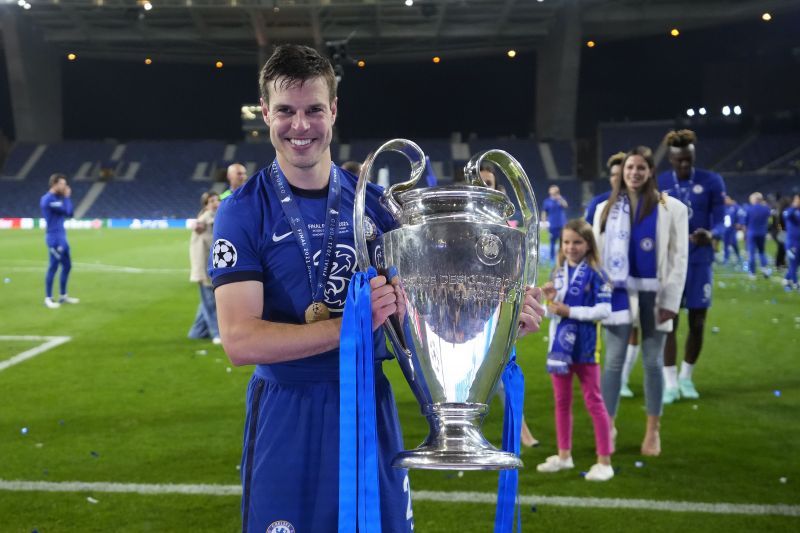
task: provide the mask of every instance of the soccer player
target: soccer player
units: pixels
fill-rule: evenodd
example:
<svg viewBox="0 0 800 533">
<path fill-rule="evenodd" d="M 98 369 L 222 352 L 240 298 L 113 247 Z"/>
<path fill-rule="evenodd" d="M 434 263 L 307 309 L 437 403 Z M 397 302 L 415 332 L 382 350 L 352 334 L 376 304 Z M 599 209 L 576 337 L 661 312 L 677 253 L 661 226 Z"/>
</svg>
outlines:
<svg viewBox="0 0 800 533">
<path fill-rule="evenodd" d="M 794 194 L 791 205 L 786 208 L 782 214 L 785 226 L 786 236 L 785 246 L 788 265 L 784 281 L 786 290 L 799 289 L 797 273 L 798 267 L 800 263 L 800 194 Z"/>
<path fill-rule="evenodd" d="M 555 259 L 558 248 L 557 242 L 560 242 L 562 228 L 566 222 L 566 215 L 565 210 L 568 206 L 567 201 L 561 196 L 559 187 L 556 185 L 551 185 L 548 190 L 549 197 L 543 202 L 542 207 L 543 221 L 549 222 L 550 244 L 549 250 L 550 254 L 551 264 L 555 264 Z"/>
<path fill-rule="evenodd" d="M 739 218 L 740 207 L 732 197 L 726 195 L 725 201 L 723 241 L 723 264 L 727 264 L 730 256 L 731 248 L 736 256 L 737 263 L 741 263 L 741 259 L 737 237 L 737 225 Z"/>
<path fill-rule="evenodd" d="M 765 252 L 765 243 L 771 214 L 771 210 L 764 200 L 763 195 L 759 192 L 754 192 L 749 197 L 749 205 L 745 206 L 745 211 L 744 224 L 746 228 L 745 237 L 748 256 L 748 267 L 750 279 L 756 279 L 756 265 L 757 259 L 760 259 L 762 269 L 761 271 L 766 279 L 771 275 L 771 271 L 768 266 L 768 261 Z"/>
<path fill-rule="evenodd" d="M 695 167 L 695 151 L 696 135 L 691 129 L 668 132 L 664 141 L 669 151 L 669 161 L 673 170 L 662 173 L 658 180 L 658 189 L 683 202 L 688 207 L 689 225 L 689 266 L 681 306 L 688 310 L 688 334 L 685 346 L 684 360 L 678 377 L 676 362 L 678 317 L 676 317 L 674 327 L 667 337 L 664 352 L 664 404 L 670 404 L 680 398 L 697 399 L 699 395 L 693 383 L 693 369 L 701 353 L 706 316 L 711 305 L 713 281 L 712 268 L 714 257 L 710 230 L 718 223 L 724 220 L 725 185 L 722 177 L 715 173 Z"/>
<path fill-rule="evenodd" d="M 228 166 L 226 177 L 229 183 L 229 189 L 223 192 L 220 196 L 220 201 L 229 197 L 230 195 L 244 184 L 248 177 L 246 167 L 239 163 L 234 163 Z"/>
<path fill-rule="evenodd" d="M 356 177 L 331 163 L 330 143 L 337 114 L 336 82 L 332 65 L 312 48 L 295 45 L 279 45 L 260 72 L 261 111 L 277 157 L 221 204 L 215 223 L 210 272 L 215 291 L 223 347 L 234 365 L 256 365 L 247 393 L 242 468 L 243 497 L 242 502 L 244 532 L 289 531 L 324 533 L 338 531 L 339 425 L 339 347 L 343 309 L 349 282 L 355 268 L 353 217 Z M 391 460 L 403 447 L 394 398 L 380 364 L 389 357 L 380 327 L 389 316 L 403 311 L 404 301 L 398 287 L 379 275 L 370 280 L 374 339 L 378 472 L 382 531 L 402 533 L 414 530 L 407 471 L 391 467 Z M 365 213 L 373 238 L 370 254 L 374 259 L 380 234 L 393 228 L 394 222 L 379 205 L 380 187 L 368 184 Z M 520 335 L 538 330 L 543 312 L 538 289 L 530 289 L 526 295 Z"/>
<path fill-rule="evenodd" d="M 64 220 L 73 216 L 73 208 L 71 200 L 71 189 L 68 184 L 67 177 L 63 174 L 58 173 L 50 176 L 49 181 L 49 191 L 40 198 L 40 207 L 46 223 L 46 242 L 49 253 L 49 264 L 45 280 L 45 297 L 44 302 L 47 307 L 52 309 L 57 308 L 62 304 L 78 304 L 80 299 L 67 296 L 67 284 L 71 266 L 70 248 L 66 236 L 64 225 Z M 60 290 L 60 296 L 57 301 L 53 298 L 52 289 L 54 278 L 60 265 L 61 271 L 59 282 Z"/>
<path fill-rule="evenodd" d="M 622 170 L 622 162 L 625 157 L 625 152 L 618 152 L 609 157 L 607 163 L 607 167 L 609 174 L 609 180 L 612 190 L 621 178 Z M 596 208 L 601 202 L 608 200 L 611 194 L 611 189 L 593 197 L 587 206 L 584 218 L 589 224 L 593 224 Z"/>
</svg>

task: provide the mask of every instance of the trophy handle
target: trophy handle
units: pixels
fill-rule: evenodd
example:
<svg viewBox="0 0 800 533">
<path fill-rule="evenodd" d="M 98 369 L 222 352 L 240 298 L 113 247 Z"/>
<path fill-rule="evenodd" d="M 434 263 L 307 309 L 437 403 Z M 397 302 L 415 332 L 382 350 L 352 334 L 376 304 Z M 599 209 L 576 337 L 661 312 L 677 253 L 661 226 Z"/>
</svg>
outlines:
<svg viewBox="0 0 800 533">
<path fill-rule="evenodd" d="M 411 165 L 410 180 L 390 186 L 383 196 L 382 203 L 397 222 L 401 219 L 402 207 L 396 199 L 395 195 L 413 188 L 419 180 L 425 169 L 426 161 L 425 154 L 417 144 L 412 141 L 404 139 L 393 139 L 385 143 L 367 157 L 360 172 L 356 188 L 354 207 L 354 232 L 356 259 L 360 270 L 366 272 L 371 265 L 364 227 L 365 203 L 366 188 L 372 174 L 373 163 L 378 155 L 387 151 L 393 151 L 403 154 L 408 160 Z M 391 316 L 385 321 L 384 325 L 401 366 L 409 382 L 413 382 L 415 373 L 412 353 L 403 332 L 402 325 L 396 316 Z M 402 353 L 406 358 L 399 357 Z"/>
<path fill-rule="evenodd" d="M 465 181 L 470 185 L 487 186 L 480 174 L 481 165 L 485 161 L 491 162 L 501 170 L 512 186 L 519 204 L 523 217 L 523 224 L 526 234 L 526 240 L 528 253 L 525 286 L 535 286 L 538 271 L 539 221 L 539 213 L 537 201 L 529 179 L 520 163 L 508 153 L 502 150 L 492 149 L 477 154 L 471 158 L 464 168 Z"/>
</svg>

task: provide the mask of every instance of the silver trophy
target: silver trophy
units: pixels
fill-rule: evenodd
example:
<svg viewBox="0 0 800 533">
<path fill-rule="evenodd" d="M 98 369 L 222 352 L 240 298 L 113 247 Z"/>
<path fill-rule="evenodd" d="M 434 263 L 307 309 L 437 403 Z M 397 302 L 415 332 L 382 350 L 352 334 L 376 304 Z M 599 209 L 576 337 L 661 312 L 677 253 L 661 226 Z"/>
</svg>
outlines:
<svg viewBox="0 0 800 533">
<path fill-rule="evenodd" d="M 402 452 L 393 460 L 394 467 L 430 469 L 491 470 L 518 468 L 523 465 L 518 455 L 498 450 L 483 437 L 481 428 L 491 395 L 502 373 L 518 333 L 518 322 L 526 286 L 535 284 L 538 260 L 538 210 L 531 184 L 520 164 L 508 153 L 493 149 L 474 156 L 464 168 L 466 184 L 413 189 L 425 169 L 425 155 L 415 143 L 399 138 L 385 143 L 365 161 L 357 184 L 354 215 L 356 254 L 361 271 L 370 266 L 366 234 L 372 224 L 364 218 L 365 192 L 376 156 L 388 150 L 404 154 L 411 164 L 410 180 L 388 187 L 381 202 L 398 222 L 398 228 L 383 234 L 381 245 L 384 264 L 374 265 L 381 272 L 395 266 L 406 301 L 406 319 L 391 317 L 385 327 L 403 372 L 431 427 L 427 439 L 416 449 Z M 521 209 L 522 225 L 516 228 L 507 223 L 516 208 L 504 193 L 487 188 L 479 172 L 485 162 L 504 174 L 512 186 Z"/>
</svg>

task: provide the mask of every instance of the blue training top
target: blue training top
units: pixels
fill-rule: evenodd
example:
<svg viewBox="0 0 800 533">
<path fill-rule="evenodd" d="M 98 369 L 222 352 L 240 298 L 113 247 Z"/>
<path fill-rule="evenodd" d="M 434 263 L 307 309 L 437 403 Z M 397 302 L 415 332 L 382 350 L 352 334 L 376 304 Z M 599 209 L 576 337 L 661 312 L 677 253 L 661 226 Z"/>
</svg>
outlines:
<svg viewBox="0 0 800 533">
<path fill-rule="evenodd" d="M 771 215 L 771 210 L 768 206 L 761 204 L 750 204 L 745 207 L 746 216 L 745 217 L 746 232 L 747 236 L 756 237 L 761 237 L 767 234 L 769 223 L 769 218 Z"/>
<path fill-rule="evenodd" d="M 566 215 L 563 207 L 560 202 L 550 197 L 549 197 L 542 203 L 542 210 L 547 213 L 547 218 L 552 232 L 552 228 L 562 228 L 566 222 Z"/>
<path fill-rule="evenodd" d="M 44 218 L 46 222 L 46 240 L 49 242 L 59 240 L 66 241 L 66 232 L 64 226 L 64 220 L 73 216 L 73 208 L 71 199 L 54 193 L 48 192 L 41 197 L 40 202 L 40 207 Z"/>
</svg>

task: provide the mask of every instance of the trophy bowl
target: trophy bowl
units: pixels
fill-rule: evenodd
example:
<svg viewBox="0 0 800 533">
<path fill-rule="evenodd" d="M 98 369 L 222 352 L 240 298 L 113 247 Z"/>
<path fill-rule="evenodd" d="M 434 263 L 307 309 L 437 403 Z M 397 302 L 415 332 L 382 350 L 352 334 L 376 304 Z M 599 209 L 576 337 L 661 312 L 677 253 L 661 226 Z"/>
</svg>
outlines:
<svg viewBox="0 0 800 533">
<path fill-rule="evenodd" d="M 538 213 L 530 182 L 518 162 L 507 153 L 494 149 L 474 156 L 465 168 L 466 184 L 412 189 L 424 169 L 425 157 L 420 148 L 409 140 L 397 139 L 386 143 L 366 160 L 357 187 L 354 219 L 357 258 L 361 269 L 370 267 L 364 232 L 364 192 L 375 157 L 387 149 L 405 154 L 411 164 L 411 180 L 389 187 L 381 201 L 397 222 L 397 228 L 383 234 L 381 242 L 384 265 L 373 265 L 380 271 L 395 267 L 406 303 L 406 317 L 387 320 L 386 330 L 404 375 L 429 423 L 429 435 L 418 448 L 402 452 L 393 460 L 394 467 L 432 469 L 487 470 L 518 468 L 523 464 L 517 455 L 497 449 L 483 437 L 480 426 L 517 336 L 519 318 L 526 286 L 535 283 L 538 245 Z M 489 162 L 506 175 L 516 193 L 524 221 L 517 229 L 508 223 L 516 208 L 504 193 L 488 188 L 480 177 L 481 165 Z"/>
</svg>

